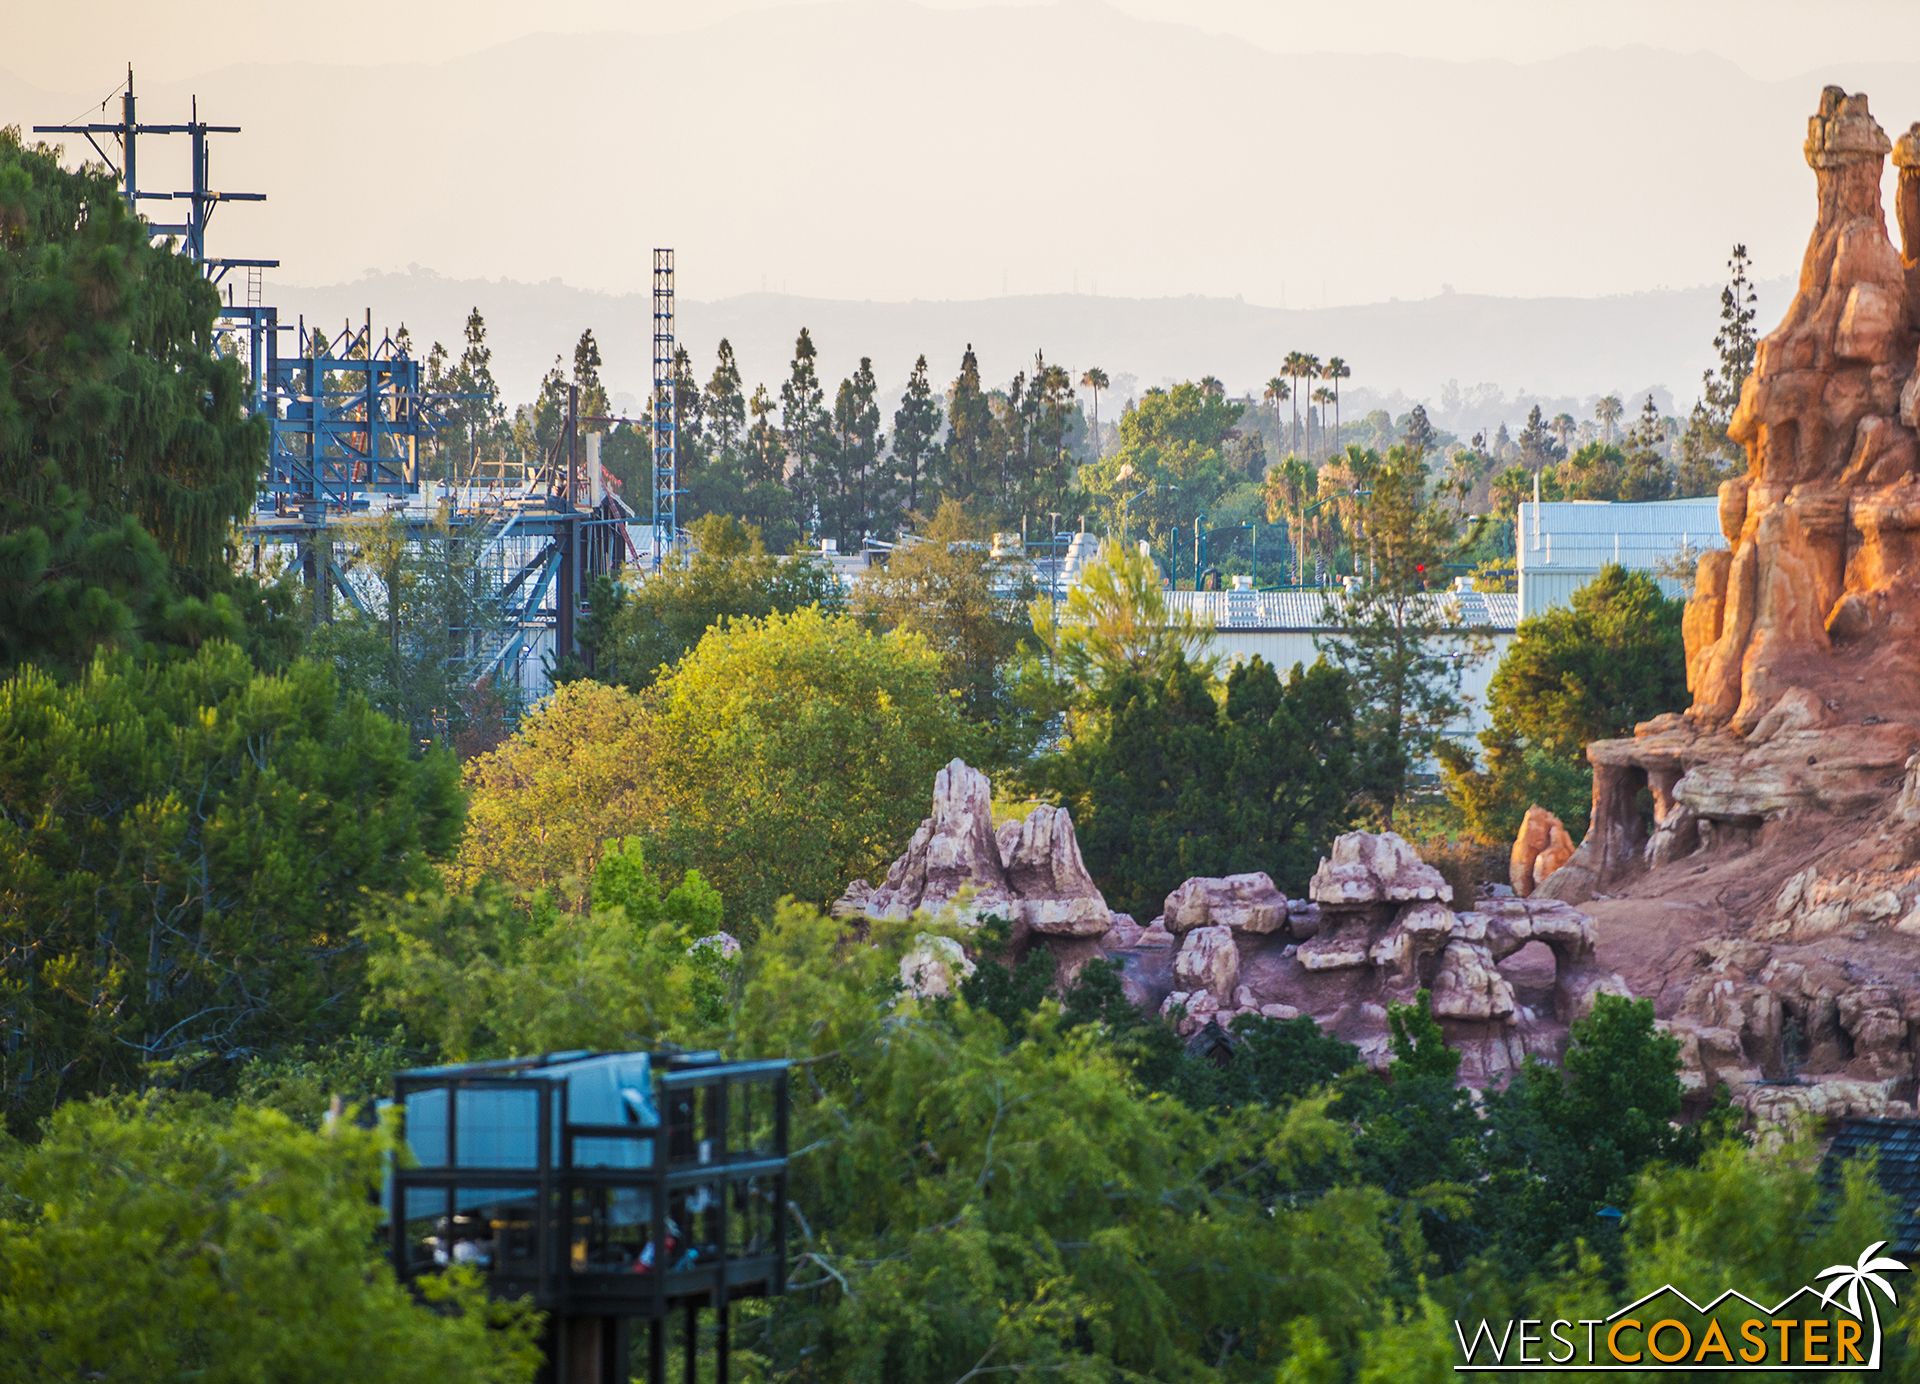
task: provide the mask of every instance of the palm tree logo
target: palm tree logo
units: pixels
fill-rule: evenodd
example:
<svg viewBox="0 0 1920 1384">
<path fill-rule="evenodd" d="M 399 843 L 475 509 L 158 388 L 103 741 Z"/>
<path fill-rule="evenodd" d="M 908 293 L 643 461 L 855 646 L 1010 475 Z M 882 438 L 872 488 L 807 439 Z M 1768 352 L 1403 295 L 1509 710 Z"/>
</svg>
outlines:
<svg viewBox="0 0 1920 1384">
<path fill-rule="evenodd" d="M 1860 1319 L 1859 1301 L 1862 1284 L 1870 1285 L 1866 1298 L 1873 1329 L 1873 1340 L 1870 1357 L 1864 1366 L 1864 1370 L 1876 1370 L 1880 1364 L 1881 1327 L 1871 1287 L 1878 1287 L 1888 1298 L 1890 1305 L 1896 1301 L 1895 1291 L 1879 1273 L 1886 1270 L 1903 1271 L 1908 1266 L 1894 1259 L 1872 1257 L 1885 1245 L 1884 1239 L 1862 1251 L 1856 1264 L 1836 1264 L 1815 1275 L 1816 1279 L 1834 1279 L 1823 1292 L 1820 1301 L 1823 1306 L 1829 1305 L 1845 1289 L 1845 1311 Z"/>
</svg>

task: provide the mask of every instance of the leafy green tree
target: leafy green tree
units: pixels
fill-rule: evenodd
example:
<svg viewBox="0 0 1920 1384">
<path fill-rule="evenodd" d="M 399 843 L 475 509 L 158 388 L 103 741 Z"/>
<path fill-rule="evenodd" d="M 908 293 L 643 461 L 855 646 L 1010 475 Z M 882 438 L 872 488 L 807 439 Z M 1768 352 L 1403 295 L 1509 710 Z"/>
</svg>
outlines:
<svg viewBox="0 0 1920 1384">
<path fill-rule="evenodd" d="M 944 498 L 933 520 L 913 543 L 897 545 L 884 567 L 869 571 L 855 588 L 854 609 L 881 630 L 911 632 L 941 657 L 941 685 L 956 697 L 961 711 L 996 742 L 995 762 L 1018 758 L 1024 753 L 1024 730 L 1016 716 L 1008 676 L 1025 643 L 1035 638 L 1028 611 L 1033 581 L 1024 563 L 993 556 L 990 525 L 956 501 Z"/>
<path fill-rule="evenodd" d="M 509 738 L 488 752 L 469 760 L 463 771 L 469 802 L 466 828 L 448 874 L 455 887 L 470 890 L 489 879 L 527 894 L 544 890 L 567 906 L 574 906 L 595 872 L 607 842 L 650 831 L 652 721 L 646 701 L 624 690 L 586 679 L 564 684 L 525 715 Z"/>
<path fill-rule="evenodd" d="M 189 649 L 217 636 L 242 641 L 282 609 L 266 602 L 256 583 L 234 576 L 229 529 L 251 510 L 266 450 L 266 419 L 241 416 L 246 390 L 237 361 L 216 355 L 213 322 L 219 299 L 191 259 L 150 243 L 144 224 L 129 215 L 110 175 L 97 167 L 65 172 L 50 146 L 22 147 L 15 129 L 0 134 L 0 554 L 0 668 L 30 662 L 71 673 L 85 668 L 98 648 L 132 648 L 142 641 Z"/>
<path fill-rule="evenodd" d="M 1526 422 L 1517 440 L 1520 453 L 1520 464 L 1531 472 L 1554 465 L 1564 454 L 1557 444 L 1553 432 L 1545 420 L 1542 409 L 1536 404 L 1531 409 Z"/>
<path fill-rule="evenodd" d="M 597 343 L 590 328 L 583 330 L 574 350 L 571 386 L 578 390 L 578 415 L 583 418 L 608 416 L 612 411 L 610 401 L 600 377 L 601 357 Z M 581 424 L 583 431 L 600 431 L 606 424 Z"/>
<path fill-rule="evenodd" d="M 26 669 L 0 687 L 0 1021 L 11 1037 L 0 1055 L 9 1126 L 22 1130 L 60 1101 L 116 1088 L 222 1079 L 218 1068 L 236 1055 L 269 1045 L 323 1039 L 348 1027 L 360 977 L 360 954 L 348 935 L 364 892 L 416 888 L 455 844 L 462 814 L 454 762 L 443 750 L 412 757 L 405 730 L 339 690 L 331 672 L 307 662 L 280 676 L 260 676 L 231 644 L 212 643 L 188 660 L 159 665 L 103 659 L 71 686 Z"/>
<path fill-rule="evenodd" d="M 1429 582 L 1438 585 L 1444 559 L 1457 540 L 1453 520 L 1425 494 L 1425 469 L 1418 455 L 1396 447 L 1383 462 L 1371 453 L 1361 458 L 1371 475 L 1371 496 L 1366 500 L 1368 573 L 1344 594 L 1328 597 L 1323 620 L 1330 633 L 1315 639 L 1323 657 L 1349 680 L 1358 717 L 1357 750 L 1363 787 L 1389 830 L 1410 771 L 1434 753 L 1446 730 L 1465 713 L 1460 691 L 1463 668 L 1483 654 L 1483 637 L 1462 625 L 1446 601 L 1428 592 Z"/>
<path fill-rule="evenodd" d="M 1167 894 L 1186 877 L 1263 870 L 1297 893 L 1336 834 L 1352 821 L 1354 712 L 1343 678 L 1321 663 L 1308 673 L 1297 667 L 1283 686 L 1265 662 L 1255 660 L 1229 677 L 1224 708 L 1215 697 L 1213 678 L 1177 654 L 1157 678 L 1126 672 L 1097 685 L 1086 729 L 1059 755 L 1037 765 L 1033 775 L 1070 804 L 1087 866 L 1112 906 L 1142 919 L 1155 916 Z"/>
<path fill-rule="evenodd" d="M 1480 770 L 1467 750 L 1450 743 L 1440 749 L 1449 794 L 1473 833 L 1491 841 L 1512 838 L 1527 807 L 1536 801 L 1555 813 L 1577 838 L 1585 832 L 1591 799 L 1591 771 L 1583 752 L 1590 741 L 1630 735 L 1635 724 L 1686 704 L 1684 652 L 1680 629 L 1683 602 L 1664 597 L 1652 576 L 1608 563 L 1594 580 L 1577 590 L 1568 606 L 1551 608 L 1524 620 L 1489 684 L 1489 729 L 1479 736 L 1487 766 Z"/>
<path fill-rule="evenodd" d="M 276 1112 L 151 1095 L 142 1099 L 69 1102 L 53 1114 L 38 1142 L 0 1147 L 0 1338 L 0 1381 L 189 1379 L 231 1384 L 265 1380 L 321 1384 L 348 1378 L 378 1384 L 416 1380 L 427 1360 L 436 1378 L 475 1384 L 531 1384 L 538 1362 L 538 1314 L 518 1305 L 489 1302 L 484 1286 L 465 1270 L 423 1280 L 419 1297 L 397 1283 L 382 1253 L 378 1208 L 367 1195 L 397 1147 L 389 1129 L 361 1129 L 342 1119 L 315 1133 Z"/>
<path fill-rule="evenodd" d="M 1506 1091 L 1488 1093 L 1486 1166 L 1494 1182 L 1480 1200 L 1508 1265 L 1549 1263 L 1551 1250 L 1583 1238 L 1596 1242 L 1603 1237 L 1602 1208 L 1625 1206 L 1641 1171 L 1658 1162 L 1689 1164 L 1696 1161 L 1710 1127 L 1677 1125 L 1681 1104 L 1678 1039 L 1655 1028 L 1652 1001 L 1599 994 L 1590 1015 L 1574 1023 L 1564 1064 L 1558 1069 L 1531 1058 Z"/>
<path fill-rule="evenodd" d="M 1189 381 L 1168 389 L 1150 388 L 1120 422 L 1118 448 L 1080 468 L 1079 482 L 1095 509 L 1101 512 L 1109 533 L 1128 532 L 1156 543 L 1168 542 L 1177 531 L 1190 540 L 1196 515 L 1216 512 L 1220 499 L 1238 484 L 1252 485 L 1243 470 L 1236 470 L 1230 439 L 1246 409 Z M 1124 510 L 1126 498 L 1152 486 L 1158 486 Z"/>
<path fill-rule="evenodd" d="M 606 842 L 587 897 L 568 907 L 543 892 L 518 896 L 491 880 L 458 894 L 424 893 L 387 901 L 364 921 L 358 933 L 369 947 L 369 1017 L 397 1020 L 451 1060 L 464 1061 L 582 1047 L 625 1051 L 674 1042 L 700 1047 L 725 1010 L 712 1004 L 728 982 L 699 943 L 722 931 L 720 896 L 691 870 L 669 890 L 648 864 L 639 838 Z"/>
<path fill-rule="evenodd" d="M 591 615 L 582 634 L 595 679 L 637 691 L 648 687 L 700 640 L 707 629 L 727 619 L 785 613 L 814 604 L 831 612 L 843 608 L 844 593 L 830 567 L 809 556 L 778 557 L 768 552 L 757 529 L 724 515 L 709 515 L 690 523 L 691 552 L 671 554 L 658 574 L 627 584 L 603 578 L 594 585 Z"/>
<path fill-rule="evenodd" d="M 894 412 L 891 454 L 893 470 L 899 482 L 905 485 L 904 512 L 911 520 L 916 520 L 928 492 L 923 489 L 931 479 L 942 421 L 942 410 L 930 387 L 926 357 L 923 353 L 917 359 L 899 408 Z"/>
<path fill-rule="evenodd" d="M 662 865 L 697 870 L 721 892 L 737 920 L 765 919 L 783 893 L 824 904 L 856 877 L 879 878 L 920 819 L 937 768 L 972 745 L 972 736 L 943 686 L 942 659 L 919 635 L 906 630 L 875 636 L 854 619 L 809 607 L 788 614 L 736 619 L 714 629 L 658 683 L 651 787 L 658 803 L 654 838 Z"/>
<path fill-rule="evenodd" d="M 1121 542 L 1103 543 L 1096 560 L 1085 569 L 1082 580 L 1069 590 L 1064 607 L 1051 600 L 1034 602 L 1030 612 L 1036 630 L 1042 631 L 1055 661 L 1057 673 L 1070 686 L 1072 698 L 1084 703 L 1101 686 L 1129 673 L 1155 682 L 1169 674 L 1177 658 L 1210 672 L 1214 662 L 1203 655 L 1212 638 L 1211 624 L 1188 608 L 1175 609 L 1166 598 L 1159 571 L 1150 558 Z"/>
</svg>

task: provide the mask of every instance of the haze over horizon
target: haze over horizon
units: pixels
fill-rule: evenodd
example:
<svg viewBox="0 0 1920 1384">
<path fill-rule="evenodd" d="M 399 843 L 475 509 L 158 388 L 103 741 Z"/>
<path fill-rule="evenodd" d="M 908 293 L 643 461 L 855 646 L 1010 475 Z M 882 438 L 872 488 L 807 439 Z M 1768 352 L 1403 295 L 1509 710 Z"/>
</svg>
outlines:
<svg viewBox="0 0 1920 1384">
<path fill-rule="evenodd" d="M 193 44 L 128 0 L 85 0 L 58 13 L 27 15 L 0 66 L 0 125 L 85 120 L 133 60 L 145 120 L 179 120 L 196 94 L 202 116 L 245 128 L 213 143 L 215 186 L 266 193 L 266 204 L 224 206 L 211 228 L 217 253 L 278 258 L 267 296 L 296 310 L 426 269 L 448 280 L 534 287 L 562 300 L 645 291 L 650 247 L 674 244 L 689 304 L 779 297 L 851 305 L 980 304 L 1000 299 L 1198 299 L 1296 313 L 1447 298 L 1593 300 L 1711 290 L 1735 240 L 1748 244 L 1762 280 L 1794 273 L 1811 219 L 1813 183 L 1798 150 L 1823 82 L 1867 91 L 1890 132 L 1920 115 L 1920 63 L 1883 57 L 1920 48 L 1920 9 L 1864 0 L 1824 8 L 1818 25 L 1790 4 L 1428 4 L 1370 0 L 1332 12 L 1238 0 L 1063 0 L 1042 4 L 910 3 L 906 0 L 718 0 L 705 6 L 577 0 L 546 6 L 419 4 L 399 14 L 351 0 L 324 29 L 222 0 L 206 6 Z M 1705 318 L 1611 316 L 1623 342 L 1532 336 L 1511 387 L 1604 389 L 1658 381 L 1689 398 L 1714 326 Z M 1381 388 L 1431 389 L 1503 354 L 1472 319 L 1409 312 L 1408 321 L 1453 326 L 1409 348 L 1432 359 L 1423 379 L 1374 379 Z M 185 186 L 185 140 L 142 142 L 143 186 Z M 409 321 L 418 340 L 458 332 L 439 318 Z M 1618 365 L 1636 335 L 1646 343 L 1645 370 Z M 365 302 L 383 319 L 409 310 L 399 298 Z M 526 343 L 542 362 L 569 341 Z M 696 360 L 712 351 L 687 325 Z M 1159 364 L 1124 365 L 1156 381 Z"/>
</svg>

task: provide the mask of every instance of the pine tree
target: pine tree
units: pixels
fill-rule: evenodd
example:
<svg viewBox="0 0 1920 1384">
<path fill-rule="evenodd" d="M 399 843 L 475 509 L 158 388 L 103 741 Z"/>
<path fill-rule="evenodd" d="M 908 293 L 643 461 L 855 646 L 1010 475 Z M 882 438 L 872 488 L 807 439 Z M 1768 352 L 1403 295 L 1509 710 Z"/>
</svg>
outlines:
<svg viewBox="0 0 1920 1384">
<path fill-rule="evenodd" d="M 991 404 L 982 388 L 977 356 L 969 342 L 964 353 L 959 372 L 948 394 L 948 434 L 943 459 L 942 489 L 948 497 L 969 505 L 978 495 L 983 482 L 982 465 L 989 460 L 992 419 Z"/>
<path fill-rule="evenodd" d="M 730 342 L 724 338 L 719 343 L 716 366 L 705 390 L 703 406 L 715 453 L 731 455 L 738 451 L 744 436 L 746 424 L 746 400 L 741 377 Z"/>
<path fill-rule="evenodd" d="M 822 489 L 822 529 L 831 528 L 846 551 L 859 551 L 868 536 L 880 532 L 887 519 L 879 512 L 886 501 L 876 463 L 885 439 L 880 431 L 880 411 L 875 400 L 876 384 L 869 358 L 863 357 L 854 375 L 840 383 L 832 416 L 836 439 L 833 495 L 830 501 Z"/>
<path fill-rule="evenodd" d="M 810 515 L 815 507 L 816 470 L 824 459 L 831 437 L 831 421 L 824 406 L 825 394 L 817 373 L 817 350 L 807 328 L 802 328 L 796 341 L 789 379 L 781 385 L 781 438 L 786 460 L 786 482 L 799 504 L 801 515 Z"/>
<path fill-rule="evenodd" d="M 1721 360 L 1718 371 L 1703 372 L 1702 397 L 1696 401 L 1680 443 L 1681 459 L 1678 475 L 1678 493 L 1683 496 L 1712 494 L 1723 480 L 1745 470 L 1745 451 L 1726 434 L 1745 382 L 1754 364 L 1758 344 L 1754 329 L 1757 297 L 1749 275 L 1750 262 L 1745 245 L 1736 244 L 1728 261 L 1729 281 L 1722 291 L 1720 325 L 1712 343 Z"/>
<path fill-rule="evenodd" d="M 894 472 L 905 485 L 905 510 L 911 520 L 918 515 L 924 498 L 923 485 L 937 450 L 936 441 L 942 422 L 941 406 L 931 390 L 926 356 L 922 353 L 917 359 L 900 406 L 895 412 L 892 453 Z"/>
<path fill-rule="evenodd" d="M 605 417 L 611 414 L 611 405 L 599 374 L 602 358 L 590 327 L 583 331 L 574 349 L 572 383 L 578 391 L 578 413 L 580 417 Z M 604 424 L 583 425 L 583 430 L 594 431 L 604 428 Z"/>
</svg>

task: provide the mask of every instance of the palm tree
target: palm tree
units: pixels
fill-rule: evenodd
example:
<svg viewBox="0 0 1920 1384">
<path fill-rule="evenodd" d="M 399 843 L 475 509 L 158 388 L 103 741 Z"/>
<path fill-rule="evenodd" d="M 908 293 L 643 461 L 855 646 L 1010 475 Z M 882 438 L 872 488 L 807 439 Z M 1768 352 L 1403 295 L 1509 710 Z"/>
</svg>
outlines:
<svg viewBox="0 0 1920 1384">
<path fill-rule="evenodd" d="M 1090 368 L 1084 373 L 1080 382 L 1081 386 L 1092 391 L 1094 407 L 1093 427 L 1094 441 L 1094 452 L 1096 459 L 1103 454 L 1098 417 L 1099 392 L 1109 387 L 1109 378 L 1104 370 L 1096 366 Z"/>
<path fill-rule="evenodd" d="M 1208 374 L 1198 383 L 1203 395 L 1216 399 L 1225 397 L 1225 386 L 1218 378 Z"/>
<path fill-rule="evenodd" d="M 1608 395 L 1599 400 L 1595 408 L 1594 417 L 1602 424 L 1604 431 L 1604 441 L 1610 444 L 1613 440 L 1614 428 L 1624 411 L 1622 402 L 1617 395 Z"/>
<path fill-rule="evenodd" d="M 1555 416 L 1548 426 L 1563 452 L 1570 452 L 1570 440 L 1578 428 L 1574 420 L 1568 413 L 1562 413 Z"/>
<path fill-rule="evenodd" d="M 1297 380 L 1310 374 L 1305 367 L 1305 363 L 1308 358 L 1304 352 L 1294 351 L 1287 354 L 1283 363 L 1283 370 L 1290 380 Z M 1290 441 L 1290 450 L 1297 452 L 1300 448 L 1300 424 L 1298 390 L 1292 391 L 1293 405 L 1293 420 Z"/>
<path fill-rule="evenodd" d="M 1323 386 L 1314 390 L 1310 399 L 1321 406 L 1321 431 L 1323 443 L 1327 435 L 1326 424 L 1327 410 L 1334 400 L 1334 395 L 1330 390 Z"/>
<path fill-rule="evenodd" d="M 1321 367 L 1320 359 L 1315 355 L 1308 353 L 1301 353 L 1299 364 L 1302 378 L 1312 380 L 1318 377 Z"/>
<path fill-rule="evenodd" d="M 1331 382 L 1333 394 L 1334 419 L 1335 419 L 1332 451 L 1338 451 L 1342 445 L 1341 441 L 1339 417 L 1339 380 L 1350 377 L 1351 371 L 1344 359 L 1338 356 L 1332 356 L 1321 370 L 1321 377 Z"/>
<path fill-rule="evenodd" d="M 1274 376 L 1267 382 L 1263 397 L 1272 407 L 1275 421 L 1276 445 L 1278 440 L 1280 416 L 1278 410 L 1279 404 L 1288 401 L 1292 395 L 1288 381 L 1280 376 Z"/>
<path fill-rule="evenodd" d="M 1823 1307 L 1833 1301 L 1843 1289 L 1847 1292 L 1845 1309 L 1858 1320 L 1859 1295 L 1862 1284 L 1876 1286 L 1888 1297 L 1890 1305 L 1897 1301 L 1895 1291 L 1878 1272 L 1884 1270 L 1904 1271 L 1908 1266 L 1892 1258 L 1872 1258 L 1887 1242 L 1881 1240 L 1860 1253 L 1856 1264 L 1835 1264 L 1815 1275 L 1816 1279 L 1833 1278 L 1819 1299 Z M 1873 1343 L 1870 1357 L 1863 1368 L 1868 1371 L 1878 1370 L 1880 1361 L 1881 1327 L 1873 1294 L 1870 1287 L 1866 1297 L 1873 1328 Z"/>
</svg>

